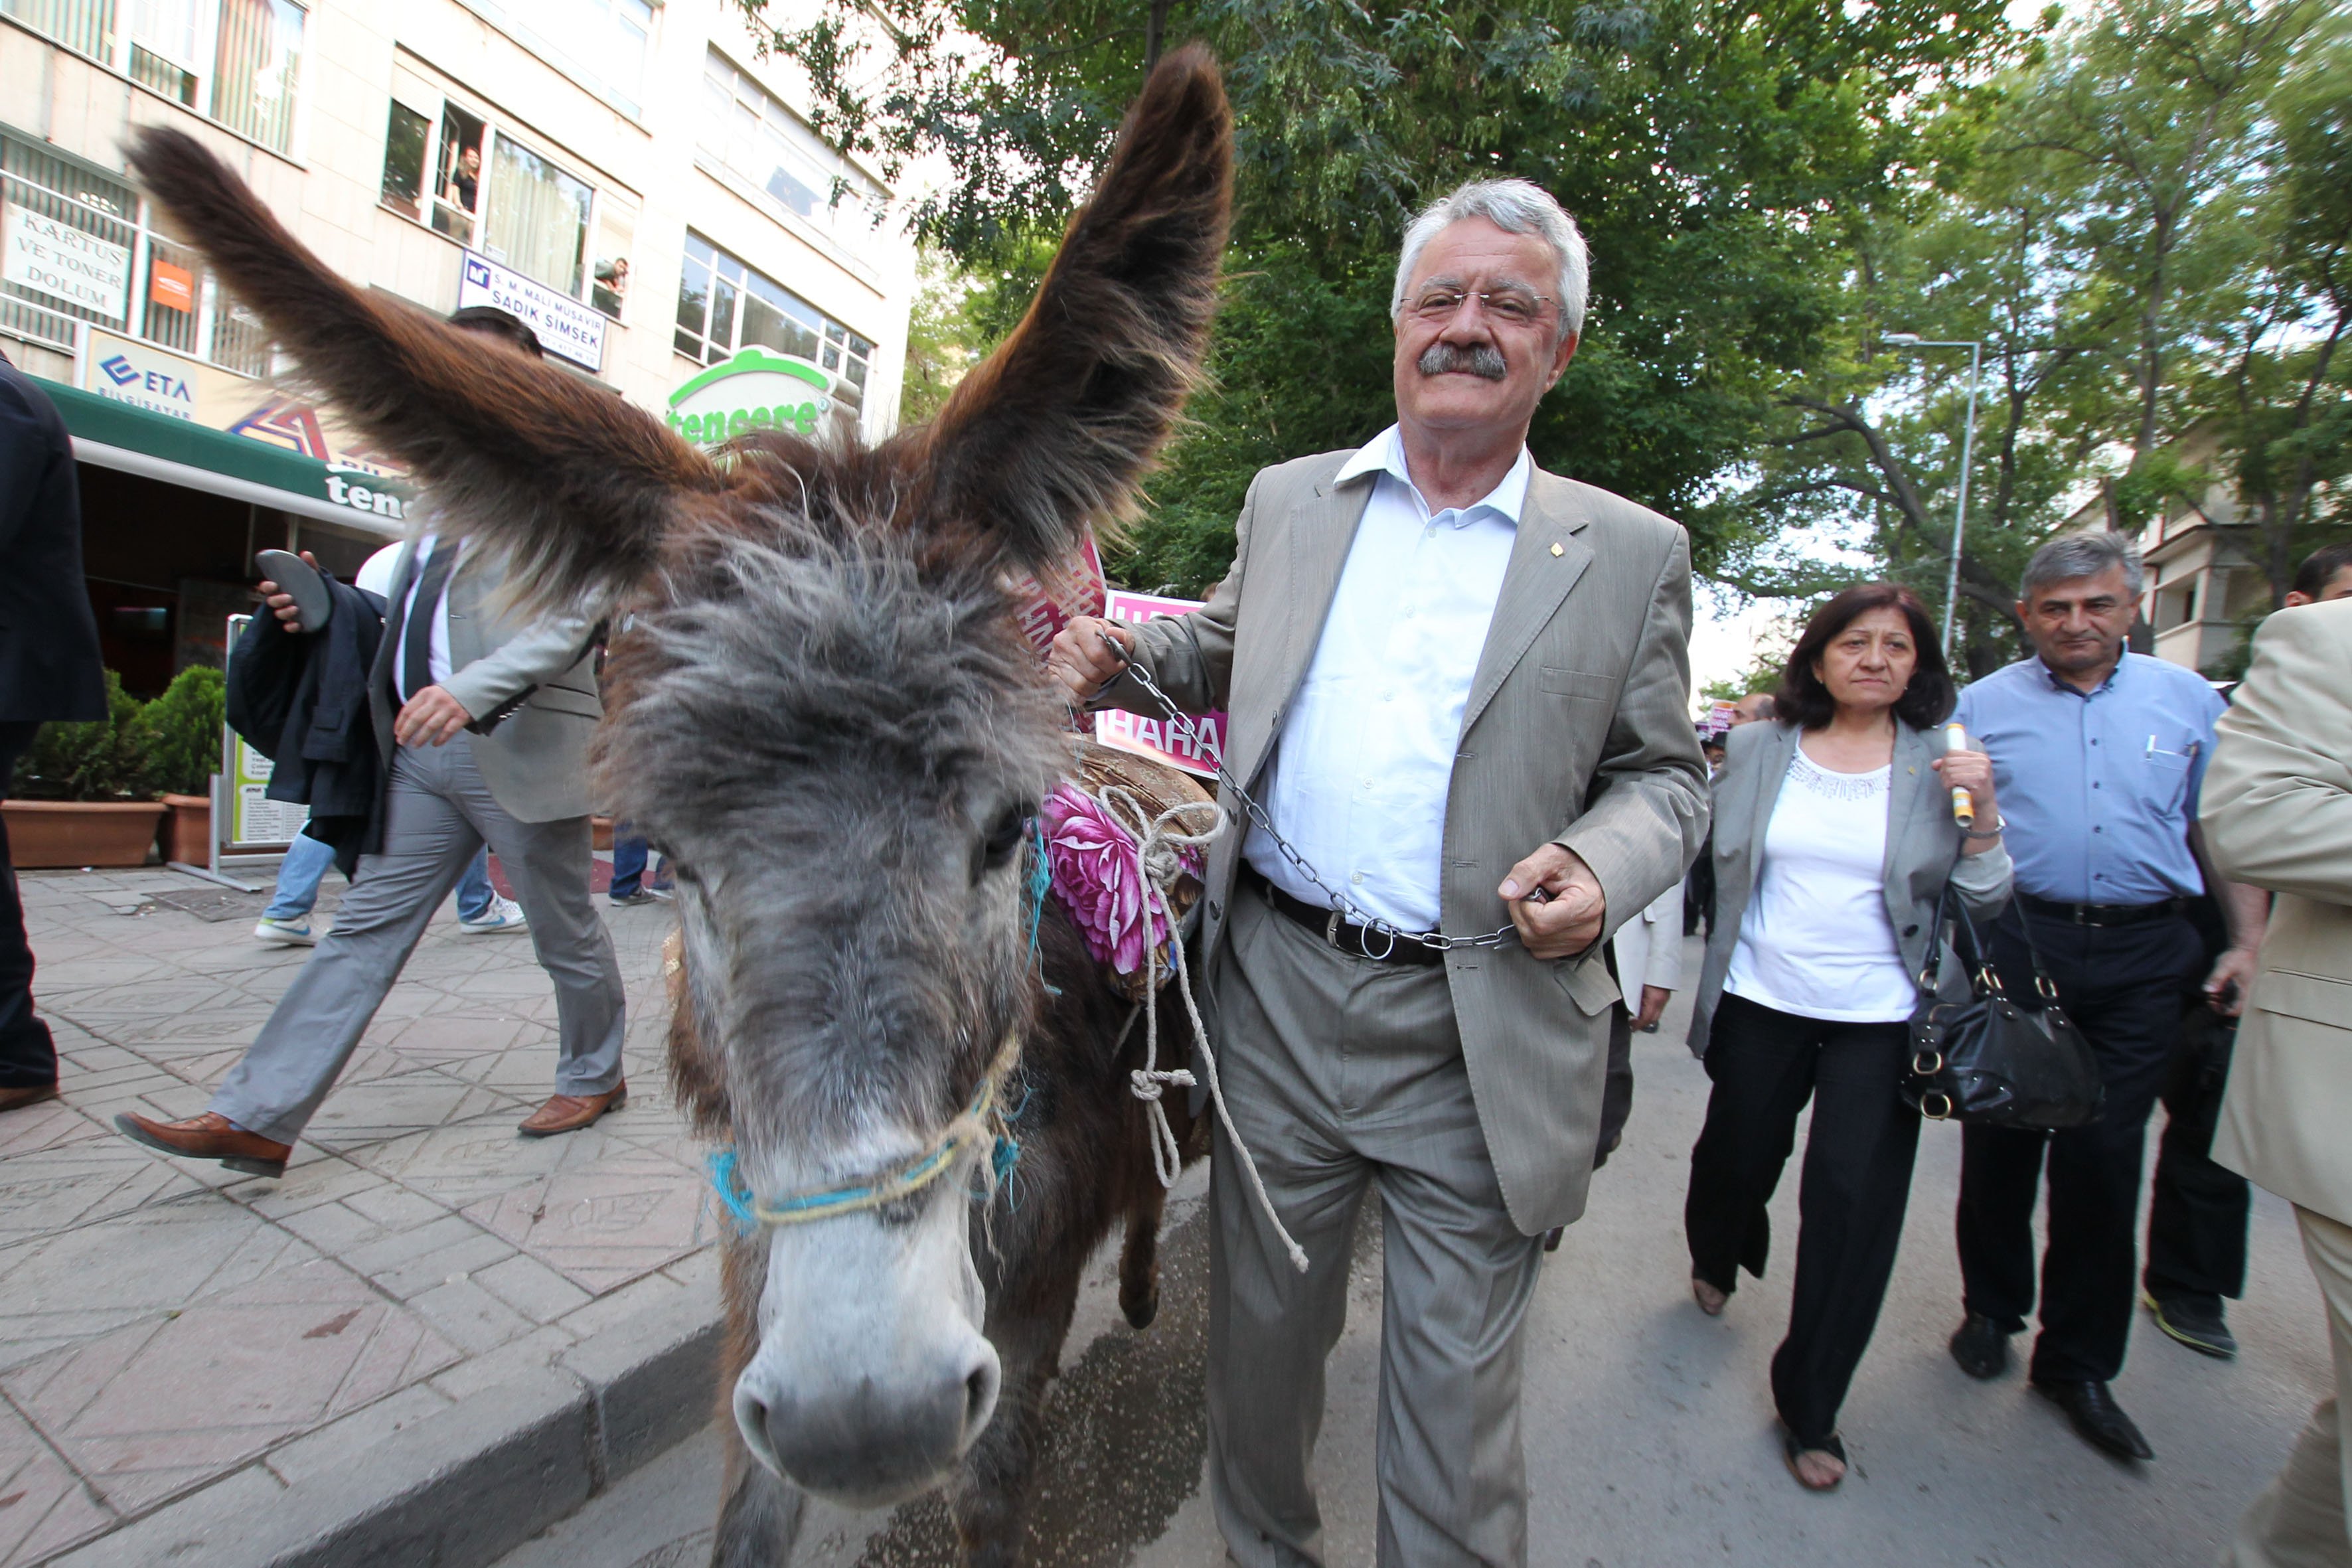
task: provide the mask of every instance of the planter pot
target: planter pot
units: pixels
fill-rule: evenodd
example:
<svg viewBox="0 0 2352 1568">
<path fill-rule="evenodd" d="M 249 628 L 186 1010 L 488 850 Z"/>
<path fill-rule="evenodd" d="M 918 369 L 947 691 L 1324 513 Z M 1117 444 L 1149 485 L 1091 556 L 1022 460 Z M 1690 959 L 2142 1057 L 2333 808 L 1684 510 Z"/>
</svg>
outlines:
<svg viewBox="0 0 2352 1568">
<path fill-rule="evenodd" d="M 163 859 L 203 867 L 210 863 L 212 842 L 212 804 L 208 797 L 167 794 L 161 797 L 167 813 L 163 822 L 160 838 Z"/>
<path fill-rule="evenodd" d="M 0 804 L 0 818 L 5 818 L 12 862 L 17 868 L 133 868 L 145 864 L 148 852 L 156 843 L 159 823 L 167 808 L 163 802 L 58 802 L 10 800 Z"/>
</svg>

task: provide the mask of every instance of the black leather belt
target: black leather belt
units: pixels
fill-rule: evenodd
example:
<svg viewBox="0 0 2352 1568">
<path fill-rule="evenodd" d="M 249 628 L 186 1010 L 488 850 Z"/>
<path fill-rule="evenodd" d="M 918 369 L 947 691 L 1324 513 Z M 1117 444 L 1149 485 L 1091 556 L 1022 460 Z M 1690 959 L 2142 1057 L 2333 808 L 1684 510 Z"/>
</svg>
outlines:
<svg viewBox="0 0 2352 1568">
<path fill-rule="evenodd" d="M 1443 964 L 1444 952 L 1389 932 L 1346 921 L 1335 910 L 1312 905 L 1276 887 L 1254 868 L 1244 864 L 1239 869 L 1240 879 L 1264 898 L 1272 909 L 1307 930 L 1338 951 L 1352 957 L 1407 965 L 1433 967 Z"/>
<path fill-rule="evenodd" d="M 2124 927 L 2146 923 L 2182 914 L 2189 906 L 2189 899 L 2178 897 L 2146 904 L 2071 903 L 2047 900 L 2020 891 L 2014 895 L 2020 907 L 2038 916 L 2079 926 L 2099 928 Z"/>
</svg>

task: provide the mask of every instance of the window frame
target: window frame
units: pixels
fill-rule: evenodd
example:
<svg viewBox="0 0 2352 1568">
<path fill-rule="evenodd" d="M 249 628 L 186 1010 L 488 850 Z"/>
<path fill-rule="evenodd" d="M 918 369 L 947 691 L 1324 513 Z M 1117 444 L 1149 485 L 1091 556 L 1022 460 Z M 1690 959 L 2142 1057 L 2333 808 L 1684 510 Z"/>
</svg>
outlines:
<svg viewBox="0 0 2352 1568">
<path fill-rule="evenodd" d="M 17 184 L 91 215 L 108 232 L 76 224 L 113 245 L 128 240 L 131 260 L 125 317 L 109 320 L 87 309 L 7 283 L 0 299 L 68 322 L 68 337 L 44 336 L 37 340 L 78 353 L 80 326 L 90 326 L 251 379 L 266 378 L 274 369 L 267 334 L 257 320 L 240 309 L 189 245 L 154 224 L 154 204 L 121 178 L 2 125 L 0 137 L 78 175 L 86 187 L 79 195 L 10 168 L 0 178 L 0 196 L 15 202 Z M 190 318 L 187 331 L 163 335 L 153 329 L 153 282 L 158 244 L 175 254 L 159 258 L 191 273 L 193 310 L 162 307 Z M 118 212 L 85 198 L 91 195 L 131 198 L 129 213 Z"/>
<path fill-rule="evenodd" d="M 11 20 L 35 35 L 94 63 L 139 88 L 203 118 L 209 123 L 272 154 L 299 164 L 305 162 L 309 100 L 302 66 L 310 59 L 317 0 L 281 0 L 300 20 L 292 100 L 287 111 L 285 145 L 276 144 L 225 119 L 218 100 L 223 0 L 187 0 L 194 47 L 186 58 L 176 49 L 160 49 L 137 36 L 134 19 L 138 0 L 85 0 L 101 47 L 96 53 L 83 47 L 81 40 L 47 31 L 14 7 L 5 10 Z M 166 80 L 166 73 L 176 73 L 180 81 Z"/>
<path fill-rule="evenodd" d="M 530 278 L 540 285 L 593 309 L 595 250 L 603 227 L 607 193 L 603 184 L 581 172 L 583 166 L 572 157 L 547 151 L 549 143 L 528 132 L 518 133 L 513 123 L 467 93 L 439 86 L 404 68 L 405 80 L 396 81 L 386 96 L 384 163 L 378 179 L 378 208 Z M 586 189 L 589 197 L 581 234 L 582 259 L 577 290 L 530 274 L 490 248 L 487 238 L 492 218 L 494 138 L 500 138 Z M 474 207 L 469 212 L 442 195 L 441 155 L 451 112 L 477 124 L 481 158 Z M 417 178 L 419 212 L 408 212 L 392 199 L 383 182 L 392 173 L 391 119 L 397 109 L 425 118 L 427 132 Z M 442 226 L 439 217 L 445 206 L 465 221 L 462 234 Z"/>
<path fill-rule="evenodd" d="M 856 429 L 861 436 L 868 435 L 874 406 L 871 392 L 874 362 L 879 351 L 874 340 L 689 226 L 684 237 L 677 306 L 671 321 L 674 353 L 700 367 L 722 363 L 743 349 L 744 300 L 761 292 L 751 286 L 753 279 L 802 308 L 798 312 L 769 300 L 767 305 L 810 329 L 817 352 L 806 357 L 854 391 Z M 681 319 L 688 282 L 698 266 L 705 271 L 706 282 L 701 306 L 702 326 L 690 330 Z M 722 284 L 732 297 L 725 310 L 728 325 L 724 344 L 711 331 Z M 854 358 L 866 374 L 862 378 L 851 378 L 846 368 Z M 687 347 L 688 341 L 699 345 L 699 352 Z"/>
<path fill-rule="evenodd" d="M 749 197 L 768 216 L 795 226 L 855 267 L 873 275 L 879 267 L 874 251 L 895 195 L 887 185 L 816 132 L 806 118 L 714 43 L 708 43 L 698 89 L 694 146 L 697 164 Z M 768 175 L 732 162 L 730 150 L 745 136 L 757 146 L 775 136 L 814 163 L 823 163 L 814 150 L 821 149 L 833 166 L 816 171 L 825 183 L 816 212 L 808 215 L 768 188 Z M 724 113 L 716 101 L 719 71 L 726 72 Z M 738 124 L 748 116 L 749 132 L 739 134 Z M 797 137 L 778 132 L 779 125 L 798 132 Z M 836 185 L 847 186 L 835 201 Z M 877 205 L 885 216 L 872 216 Z"/>
</svg>

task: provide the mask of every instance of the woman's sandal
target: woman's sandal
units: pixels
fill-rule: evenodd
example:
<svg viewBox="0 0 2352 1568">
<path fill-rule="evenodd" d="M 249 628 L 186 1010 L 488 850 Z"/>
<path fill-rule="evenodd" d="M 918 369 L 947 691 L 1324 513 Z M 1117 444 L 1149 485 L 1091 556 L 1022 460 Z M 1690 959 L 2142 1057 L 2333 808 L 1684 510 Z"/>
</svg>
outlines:
<svg viewBox="0 0 2352 1568">
<path fill-rule="evenodd" d="M 1710 1317 L 1720 1316 L 1728 1301 L 1728 1294 L 1717 1289 L 1709 1282 L 1694 1275 L 1691 1280 L 1694 1298 L 1702 1311 Z"/>
<path fill-rule="evenodd" d="M 1807 1490 L 1821 1493 L 1835 1490 L 1843 1481 L 1848 1459 L 1840 1436 L 1834 1433 L 1813 1444 L 1804 1444 L 1790 1428 L 1782 1427 L 1784 1459 L 1792 1477 Z M 1798 1465 L 1799 1457 L 1808 1453 L 1823 1453 L 1837 1460 L 1842 1468 L 1840 1475 L 1823 1485 L 1807 1479 Z"/>
</svg>

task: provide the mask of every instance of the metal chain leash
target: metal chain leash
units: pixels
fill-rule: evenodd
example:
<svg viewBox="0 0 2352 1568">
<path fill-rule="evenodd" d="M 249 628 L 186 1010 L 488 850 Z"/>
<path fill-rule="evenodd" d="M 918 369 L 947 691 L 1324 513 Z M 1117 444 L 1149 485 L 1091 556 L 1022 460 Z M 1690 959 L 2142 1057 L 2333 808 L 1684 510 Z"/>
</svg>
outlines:
<svg viewBox="0 0 2352 1568">
<path fill-rule="evenodd" d="M 1518 938 L 1513 924 L 1473 937 L 1450 936 L 1437 931 L 1408 931 L 1365 910 L 1326 880 L 1292 844 L 1276 828 L 1267 811 L 1222 763 L 1222 748 L 1212 753 L 1191 720 L 1115 639 L 1103 633 L 1103 639 L 1122 664 L 1126 674 L 1160 708 L 1171 728 L 1180 732 L 1196 755 L 1216 755 L 1215 775 L 1220 787 L 1241 804 L 1252 824 L 1265 834 L 1284 860 L 1323 894 L 1332 909 L 1332 923 L 1326 940 L 1336 940 L 1338 923 L 1342 920 L 1385 937 L 1387 944 L 1380 953 L 1370 953 L 1368 940 L 1363 947 L 1367 956 L 1385 960 L 1402 941 L 1437 951 L 1496 947 Z"/>
</svg>

